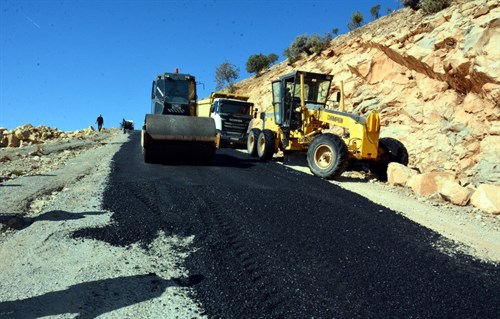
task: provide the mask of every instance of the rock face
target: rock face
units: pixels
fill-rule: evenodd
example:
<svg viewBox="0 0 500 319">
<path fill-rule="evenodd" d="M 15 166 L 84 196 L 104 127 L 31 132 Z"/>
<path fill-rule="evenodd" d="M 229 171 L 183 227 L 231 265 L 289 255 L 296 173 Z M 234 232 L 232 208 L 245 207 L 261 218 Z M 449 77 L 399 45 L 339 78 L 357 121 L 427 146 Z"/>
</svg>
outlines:
<svg viewBox="0 0 500 319">
<path fill-rule="evenodd" d="M 332 74 L 335 84 L 330 93 L 338 91 L 340 80 L 344 83 L 347 111 L 363 115 L 373 109 L 379 110 L 382 121 L 381 136 L 395 137 L 407 147 L 410 157 L 409 166 L 423 173 L 450 171 L 464 184 L 470 184 L 476 187 L 483 183 L 500 185 L 499 159 L 500 155 L 500 39 L 500 3 L 495 1 L 474 0 L 455 3 L 450 7 L 432 16 L 425 16 L 408 8 L 399 10 L 345 35 L 340 36 L 331 41 L 331 47 L 321 53 L 305 57 L 290 66 L 286 61 L 276 65 L 258 77 L 253 76 L 236 84 L 238 93 L 250 96 L 252 101 L 263 111 L 271 107 L 271 81 L 295 69 Z"/>
</svg>

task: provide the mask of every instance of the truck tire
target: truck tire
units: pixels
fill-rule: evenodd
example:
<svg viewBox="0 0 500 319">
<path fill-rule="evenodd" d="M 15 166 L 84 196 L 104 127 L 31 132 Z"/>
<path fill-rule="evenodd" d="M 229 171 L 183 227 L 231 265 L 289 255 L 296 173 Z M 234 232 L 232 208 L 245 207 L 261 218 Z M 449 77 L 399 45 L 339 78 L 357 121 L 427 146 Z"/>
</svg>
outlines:
<svg viewBox="0 0 500 319">
<path fill-rule="evenodd" d="M 259 159 L 263 161 L 271 160 L 273 156 L 274 152 L 275 140 L 274 132 L 270 130 L 266 129 L 262 131 L 261 131 L 258 137 L 257 144 L 257 154 Z"/>
<path fill-rule="evenodd" d="M 406 148 L 401 142 L 393 138 L 387 137 L 379 139 L 379 158 L 374 162 L 370 166 L 370 171 L 381 181 L 387 181 L 387 169 L 390 162 L 396 162 L 405 166 L 408 164 L 409 160 L 408 152 Z"/>
<path fill-rule="evenodd" d="M 257 141 L 259 136 L 261 132 L 261 130 L 257 128 L 252 128 L 249 133 L 247 139 L 247 151 L 249 155 L 253 157 L 257 157 L 258 156 L 257 149 Z"/>
<path fill-rule="evenodd" d="M 310 171 L 315 175 L 327 179 L 332 179 L 341 175 L 346 169 L 348 162 L 348 150 L 343 140 L 338 135 L 327 133 L 316 136 L 311 143 L 308 149 L 307 156 L 307 160 Z"/>
</svg>

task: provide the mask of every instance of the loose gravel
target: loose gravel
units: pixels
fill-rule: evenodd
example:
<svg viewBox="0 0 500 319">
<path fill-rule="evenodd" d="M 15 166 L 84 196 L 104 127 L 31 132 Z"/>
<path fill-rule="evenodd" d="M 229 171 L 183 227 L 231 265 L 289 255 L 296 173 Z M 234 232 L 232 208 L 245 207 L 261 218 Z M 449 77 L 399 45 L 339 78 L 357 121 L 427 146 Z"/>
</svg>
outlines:
<svg viewBox="0 0 500 319">
<path fill-rule="evenodd" d="M 14 231 L 3 228 L 0 239 L 0 318 L 35 318 L 47 316 L 54 318 L 181 318 L 203 317 L 201 308 L 188 297 L 189 289 L 179 284 L 187 275 L 181 264 L 189 250 L 179 248 L 189 247 L 191 239 L 166 236 L 160 233 L 147 248 L 134 244 L 124 247 L 116 247 L 103 242 L 83 238 L 73 239 L 72 234 L 82 228 L 104 227 L 110 223 L 113 212 L 101 209 L 101 196 L 105 188 L 113 156 L 128 138 L 128 134 L 113 134 L 105 142 L 68 161 L 63 167 L 46 174 L 20 177 L 0 184 L 0 221 L 18 229 Z"/>
</svg>

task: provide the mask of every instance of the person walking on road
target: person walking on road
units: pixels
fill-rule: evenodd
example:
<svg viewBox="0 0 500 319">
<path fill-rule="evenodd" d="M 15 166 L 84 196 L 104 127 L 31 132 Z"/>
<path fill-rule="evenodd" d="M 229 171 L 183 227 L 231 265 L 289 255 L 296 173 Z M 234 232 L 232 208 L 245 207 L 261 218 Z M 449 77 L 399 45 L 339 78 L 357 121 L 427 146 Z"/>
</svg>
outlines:
<svg viewBox="0 0 500 319">
<path fill-rule="evenodd" d="M 96 121 L 96 122 L 98 125 L 98 131 L 101 131 L 103 124 L 104 121 L 102 115 L 99 115 Z"/>
</svg>

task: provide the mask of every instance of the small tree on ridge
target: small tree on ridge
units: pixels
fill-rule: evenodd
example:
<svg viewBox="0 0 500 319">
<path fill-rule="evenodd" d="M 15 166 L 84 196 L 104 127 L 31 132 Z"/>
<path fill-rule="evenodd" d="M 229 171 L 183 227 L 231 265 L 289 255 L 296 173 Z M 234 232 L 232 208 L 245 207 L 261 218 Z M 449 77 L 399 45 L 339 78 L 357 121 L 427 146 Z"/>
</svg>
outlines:
<svg viewBox="0 0 500 319">
<path fill-rule="evenodd" d="M 235 88 L 233 82 L 238 78 L 239 74 L 239 68 L 232 64 L 226 61 L 220 65 L 216 68 L 215 76 L 216 88 L 217 92 L 227 86 L 230 93 L 234 92 Z"/>
<path fill-rule="evenodd" d="M 364 20 L 362 14 L 358 11 L 357 11 L 353 13 L 351 17 L 351 22 L 347 25 L 349 29 L 351 31 L 361 26 Z"/>
</svg>

